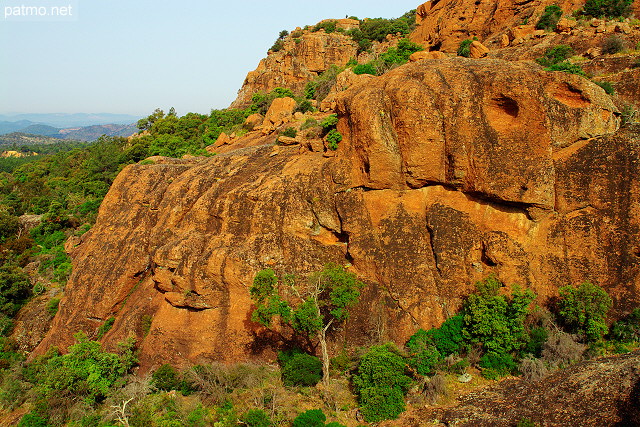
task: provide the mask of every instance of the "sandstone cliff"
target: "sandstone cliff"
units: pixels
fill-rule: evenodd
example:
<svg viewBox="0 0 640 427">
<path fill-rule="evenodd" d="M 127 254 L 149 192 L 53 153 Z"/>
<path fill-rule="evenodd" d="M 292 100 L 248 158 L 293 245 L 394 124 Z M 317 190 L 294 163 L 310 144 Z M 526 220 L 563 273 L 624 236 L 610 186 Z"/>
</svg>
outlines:
<svg viewBox="0 0 640 427">
<path fill-rule="evenodd" d="M 507 282 L 532 288 L 543 299 L 555 295 L 559 286 L 590 280 L 606 288 L 615 298 L 617 311 L 640 303 L 638 220 L 639 185 L 638 132 L 617 132 L 620 114 L 604 91 L 585 79 L 563 73 L 546 73 L 534 63 L 457 59 L 411 63 L 338 94 L 339 131 L 345 136 L 334 156 L 299 146 L 273 146 L 275 136 L 252 132 L 234 141 L 213 158 L 183 160 L 156 158 L 153 165 L 130 165 L 119 175 L 101 207 L 97 223 L 71 251 L 75 266 L 52 329 L 35 353 L 54 345 L 67 346 L 77 329 L 92 333 L 109 316 L 117 320 L 102 340 L 110 346 L 131 334 L 139 339 L 143 370 L 164 363 L 182 364 L 215 360 L 233 361 L 259 356 L 274 343 L 250 318 L 251 304 L 248 291 L 254 273 L 265 267 L 304 275 L 331 261 L 347 265 L 369 285 L 352 321 L 340 332 L 352 345 L 385 338 L 402 342 L 418 328 L 436 326 L 454 311 L 476 281 L 492 273 Z M 148 334 L 143 319 L 152 319 Z"/>
</svg>

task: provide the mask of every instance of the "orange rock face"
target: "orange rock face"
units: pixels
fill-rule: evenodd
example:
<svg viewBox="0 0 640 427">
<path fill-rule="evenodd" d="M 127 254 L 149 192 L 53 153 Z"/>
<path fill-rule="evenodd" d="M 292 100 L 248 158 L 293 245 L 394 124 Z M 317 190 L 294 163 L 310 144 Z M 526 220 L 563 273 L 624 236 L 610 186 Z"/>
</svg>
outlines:
<svg viewBox="0 0 640 427">
<path fill-rule="evenodd" d="M 350 37 L 338 32 L 328 34 L 323 31 L 315 32 L 305 31 L 300 37 L 295 38 L 290 36 L 285 39 L 283 49 L 278 52 L 272 52 L 265 58 L 261 60 L 256 70 L 249 72 L 235 101 L 231 104 L 230 108 L 241 108 L 250 104 L 252 95 L 257 92 L 268 92 L 277 87 L 286 87 L 297 93 L 303 90 L 307 82 L 326 70 L 332 65 L 342 67 L 352 58 L 357 57 L 357 43 Z M 354 26 L 354 20 L 339 20 L 339 24 L 343 26 Z"/>
<path fill-rule="evenodd" d="M 73 272 L 52 329 L 36 351 L 42 353 L 51 345 L 67 346 L 77 329 L 91 333 L 112 315 L 117 321 L 102 340 L 109 346 L 132 334 L 138 339 L 143 370 L 165 363 L 177 364 L 243 360 L 266 355 L 278 342 L 250 320 L 252 305 L 248 290 L 255 273 L 264 268 L 305 275 L 330 262 L 345 264 L 368 284 L 350 322 L 333 338 L 354 345 L 389 339 L 402 343 L 419 328 L 435 326 L 454 313 L 474 282 L 494 273 L 505 282 L 531 288 L 543 299 L 557 294 L 557 287 L 590 279 L 613 294 L 618 311 L 639 302 L 639 140 L 637 134 L 617 133 L 620 113 L 599 87 L 575 75 L 545 72 L 533 63 L 459 59 L 423 60 L 396 69 L 379 78 L 369 79 L 337 95 L 338 128 L 344 137 L 333 157 L 291 146 L 253 145 L 244 141 L 260 141 L 261 134 L 254 131 L 224 147 L 224 153 L 211 158 L 182 160 L 155 158 L 156 164 L 130 165 L 121 172 L 102 205 L 96 224 L 72 250 Z M 150 330 L 145 334 L 144 319 L 152 319 Z"/>
</svg>

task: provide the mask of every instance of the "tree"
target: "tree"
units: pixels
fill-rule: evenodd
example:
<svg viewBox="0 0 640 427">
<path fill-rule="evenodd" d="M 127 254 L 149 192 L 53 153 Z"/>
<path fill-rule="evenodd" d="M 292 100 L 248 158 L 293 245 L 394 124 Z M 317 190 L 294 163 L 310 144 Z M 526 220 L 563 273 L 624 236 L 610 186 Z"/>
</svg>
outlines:
<svg viewBox="0 0 640 427">
<path fill-rule="evenodd" d="M 602 288 L 589 282 L 585 282 L 576 288 L 572 286 L 566 286 L 559 289 L 560 298 L 558 302 L 559 316 L 563 323 L 574 331 L 584 336 L 586 340 L 591 342 L 599 340 L 608 330 L 605 320 L 605 316 L 612 306 L 612 300 Z"/>
<path fill-rule="evenodd" d="M 274 317 L 279 317 L 282 323 L 291 327 L 295 332 L 304 335 L 310 342 L 315 337 L 321 349 L 323 366 L 323 382 L 327 385 L 329 378 L 329 358 L 326 340 L 327 333 L 335 328 L 349 317 L 348 309 L 358 302 L 360 295 L 360 290 L 364 285 L 355 275 L 346 271 L 342 266 L 327 264 L 324 269 L 310 276 L 307 282 L 302 286 L 296 285 L 293 275 L 285 275 L 281 281 L 272 269 L 263 270 L 256 274 L 250 292 L 256 307 L 252 314 L 252 320 L 271 329 Z"/>
</svg>

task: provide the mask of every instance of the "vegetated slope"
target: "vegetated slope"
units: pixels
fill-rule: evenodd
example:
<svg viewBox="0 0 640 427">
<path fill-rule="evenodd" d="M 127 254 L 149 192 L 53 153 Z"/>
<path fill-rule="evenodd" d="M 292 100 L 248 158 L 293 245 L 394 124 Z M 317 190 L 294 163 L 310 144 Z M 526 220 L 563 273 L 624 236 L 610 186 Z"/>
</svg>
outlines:
<svg viewBox="0 0 640 427">
<path fill-rule="evenodd" d="M 128 166 L 118 177 L 102 205 L 95 227 L 76 241 L 67 243 L 76 263 L 52 330 L 37 350 L 70 344 L 72 330 L 92 331 L 112 315 L 116 321 L 103 340 L 113 344 L 134 331 L 141 344 L 141 362 L 146 368 L 170 361 L 179 364 L 210 360 L 241 360 L 266 350 L 258 325 L 250 321 L 249 285 L 255 272 L 269 266 L 279 272 L 309 273 L 327 262 L 349 263 L 359 277 L 371 284 L 354 320 L 344 331 L 351 343 L 365 342 L 381 327 L 388 337 L 401 343 L 418 328 L 437 325 L 454 312 L 474 282 L 494 273 L 507 282 L 530 287 L 543 298 L 554 296 L 558 286 L 594 279 L 613 295 L 618 311 L 639 301 L 636 262 L 637 213 L 633 207 L 638 196 L 637 134 L 627 132 L 607 137 L 619 127 L 618 111 L 601 88 L 575 75 L 542 72 L 535 64 L 459 59 L 447 61 L 423 61 L 403 67 L 340 94 L 338 130 L 345 136 L 334 155 L 299 139 L 295 146 L 261 145 L 276 139 L 256 130 L 236 139 L 213 158 L 182 160 L 156 158 L 154 164 Z M 140 321 L 144 315 L 153 317 L 150 333 L 144 337 Z M 306 118 L 283 125 L 300 127 Z M 446 89 L 448 97 L 436 97 Z"/>
<path fill-rule="evenodd" d="M 518 379 L 508 379 L 496 385 L 470 394 L 462 398 L 459 406 L 447 409 L 429 409 L 417 412 L 423 420 L 438 420 L 446 425 L 467 426 L 512 426 L 523 420 L 546 426 L 565 426 L 577 423 L 582 426 L 635 426 L 640 422 L 640 351 L 624 355 L 584 362 L 568 367 L 538 381 L 533 381 Z"/>
</svg>

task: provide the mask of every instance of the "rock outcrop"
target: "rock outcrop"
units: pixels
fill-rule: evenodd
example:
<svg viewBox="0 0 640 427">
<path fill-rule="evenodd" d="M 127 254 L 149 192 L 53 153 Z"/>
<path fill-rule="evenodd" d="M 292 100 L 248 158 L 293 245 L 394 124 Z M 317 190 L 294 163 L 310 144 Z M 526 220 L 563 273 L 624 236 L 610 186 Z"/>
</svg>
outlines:
<svg viewBox="0 0 640 427">
<path fill-rule="evenodd" d="M 340 67 L 345 66 L 349 59 L 358 57 L 358 44 L 350 37 L 338 32 L 326 33 L 324 31 L 312 32 L 308 30 L 299 30 L 299 37 L 288 36 L 283 42 L 283 48 L 277 52 L 270 52 L 268 56 L 261 60 L 256 70 L 248 73 L 235 101 L 231 104 L 230 108 L 241 108 L 250 104 L 252 95 L 257 92 L 268 92 L 278 87 L 286 87 L 299 94 L 303 90 L 307 82 L 313 79 L 333 65 Z"/>
<path fill-rule="evenodd" d="M 543 299 L 555 295 L 559 286 L 590 280 L 606 288 L 614 297 L 617 311 L 639 303 L 639 134 L 618 131 L 619 113 L 601 88 L 575 75 L 543 72 L 536 64 L 455 58 L 415 62 L 355 85 L 336 96 L 342 140 L 334 157 L 295 146 L 272 146 L 275 137 L 253 131 L 231 142 L 216 157 L 184 160 L 153 158 L 156 164 L 130 165 L 121 172 L 101 206 L 96 224 L 71 251 L 74 269 L 52 328 L 35 353 L 42 353 L 51 345 L 67 346 L 78 329 L 92 334 L 109 316 L 116 321 L 102 341 L 111 346 L 131 333 L 139 340 L 142 369 L 170 362 L 177 365 L 210 361 L 235 361 L 259 356 L 277 343 L 250 319 L 252 305 L 248 291 L 254 273 L 266 267 L 304 275 L 329 262 L 345 264 L 369 284 L 351 321 L 336 336 L 354 345 L 387 338 L 402 342 L 418 328 L 436 326 L 455 311 L 475 282 L 493 273 L 508 284 L 516 283 L 531 288 Z M 153 319 L 147 334 L 143 319 Z"/>
</svg>

